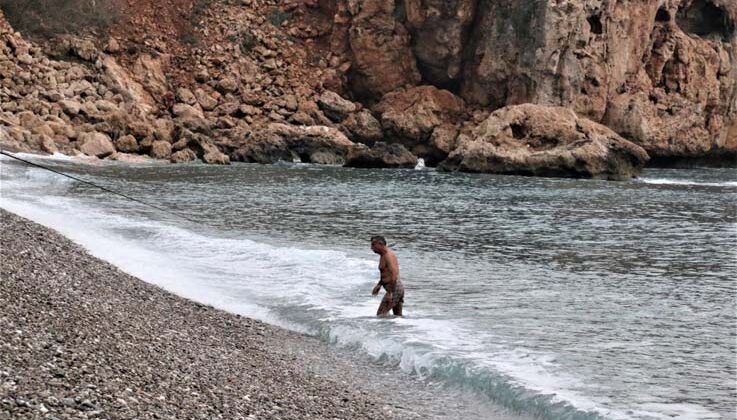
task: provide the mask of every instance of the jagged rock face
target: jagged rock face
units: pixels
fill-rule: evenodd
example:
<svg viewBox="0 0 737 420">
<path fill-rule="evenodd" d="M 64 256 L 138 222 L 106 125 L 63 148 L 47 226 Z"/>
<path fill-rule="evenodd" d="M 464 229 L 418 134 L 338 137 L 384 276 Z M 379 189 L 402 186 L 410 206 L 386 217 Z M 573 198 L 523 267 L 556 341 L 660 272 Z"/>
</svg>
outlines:
<svg viewBox="0 0 737 420">
<path fill-rule="evenodd" d="M 649 48 L 643 58 L 644 64 L 610 100 L 604 123 L 646 148 L 651 155 L 660 159 L 688 157 L 696 158 L 709 157 L 737 160 L 737 141 L 729 130 L 737 117 L 737 35 L 734 24 L 737 20 L 737 3 L 723 3 L 700 0 L 689 0 L 668 8 L 660 8 L 657 12 Z"/>
<path fill-rule="evenodd" d="M 450 87 L 457 83 L 461 75 L 464 42 L 469 28 L 472 22 L 477 0 L 406 0 L 404 4 L 404 10 L 406 17 L 406 24 L 412 35 L 412 50 L 416 58 L 418 68 L 424 80 L 440 87 Z"/>
<path fill-rule="evenodd" d="M 297 160 L 307 163 L 328 164 L 341 164 L 345 162 L 345 157 L 355 145 L 342 133 L 337 129 L 324 126 L 298 127 L 278 123 L 274 123 L 256 132 L 248 134 L 247 138 L 242 139 L 241 144 L 236 145 L 230 156 L 232 160 L 236 161 L 258 163 L 275 163 L 281 161 L 291 162 Z"/>
<path fill-rule="evenodd" d="M 358 95 L 367 98 L 377 98 L 400 87 L 419 84 L 420 78 L 410 46 L 410 38 L 406 28 L 395 18 L 402 1 L 388 0 L 348 0 L 340 3 L 335 20 L 338 25 L 333 35 L 333 49 L 345 52 L 353 61 L 348 72 L 351 90 Z"/>
<path fill-rule="evenodd" d="M 375 109 L 381 113 L 381 123 L 386 135 L 394 141 L 404 145 L 413 153 L 425 159 L 429 165 L 433 166 L 446 157 L 449 150 L 441 145 L 444 141 L 445 133 L 439 133 L 446 127 L 455 125 L 464 118 L 465 106 L 464 101 L 447 90 L 443 90 L 430 86 L 420 86 L 409 89 L 393 92 L 384 96 Z"/>
<path fill-rule="evenodd" d="M 370 148 L 364 145 L 353 148 L 349 153 L 346 159 L 345 167 L 368 168 L 414 168 L 417 164 L 418 158 L 400 144 L 389 144 L 382 142 L 377 142 Z"/>
<path fill-rule="evenodd" d="M 384 24 L 386 28 L 406 27 L 410 34 L 413 57 L 425 83 L 453 90 L 471 105 L 494 109 L 511 104 L 531 103 L 569 107 L 579 114 L 605 124 L 644 147 L 655 156 L 703 156 L 712 153 L 737 153 L 730 129 L 737 115 L 737 3 L 731 0 L 536 0 L 521 2 L 513 0 L 405 0 L 393 15 L 394 22 Z M 373 57 L 371 63 L 383 63 L 407 54 L 404 43 L 399 47 L 383 43 L 384 58 Z M 375 94 L 384 94 L 386 90 L 378 89 Z"/>
<path fill-rule="evenodd" d="M 577 115 L 568 108 L 526 104 L 502 108 L 494 112 L 468 135 L 459 135 L 458 146 L 440 166 L 441 170 L 544 176 L 611 179 L 615 180 L 630 178 L 639 174 L 648 159 L 647 153 L 640 147 L 624 139 L 606 127 Z"/>
</svg>

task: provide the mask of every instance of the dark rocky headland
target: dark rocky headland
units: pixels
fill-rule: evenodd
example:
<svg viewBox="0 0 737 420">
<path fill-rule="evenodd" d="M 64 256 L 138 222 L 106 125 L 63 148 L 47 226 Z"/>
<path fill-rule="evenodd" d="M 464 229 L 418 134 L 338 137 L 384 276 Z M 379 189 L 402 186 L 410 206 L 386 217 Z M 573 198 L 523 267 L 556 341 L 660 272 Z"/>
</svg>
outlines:
<svg viewBox="0 0 737 420">
<path fill-rule="evenodd" d="M 734 165 L 737 161 L 737 3 L 728 0 L 569 0 L 552 2 L 401 0 L 161 0 L 79 0 L 74 13 L 66 13 L 59 0 L 0 1 L 5 16 L 0 15 L 0 146 L 11 150 L 89 155 L 116 160 L 164 159 L 179 163 L 198 159 L 218 165 L 236 161 L 267 163 L 286 160 L 354 166 L 408 167 L 420 156 L 429 165 L 451 170 L 618 179 L 636 175 L 644 165 L 697 164 Z"/>
<path fill-rule="evenodd" d="M 315 339 L 180 298 L 131 276 L 91 256 L 80 247 L 55 232 L 0 209 L 0 403 L 0 419 L 69 419 L 73 418 L 140 419 L 338 419 L 419 418 L 410 407 L 398 408 L 397 389 L 381 390 L 382 382 L 363 378 L 355 366 Z"/>
</svg>

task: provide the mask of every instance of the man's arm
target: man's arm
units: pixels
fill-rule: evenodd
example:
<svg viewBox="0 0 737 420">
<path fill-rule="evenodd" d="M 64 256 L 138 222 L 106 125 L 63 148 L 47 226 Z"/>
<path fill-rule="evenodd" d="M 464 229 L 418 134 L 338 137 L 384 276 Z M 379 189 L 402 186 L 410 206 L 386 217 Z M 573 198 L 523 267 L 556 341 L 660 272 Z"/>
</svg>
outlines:
<svg viewBox="0 0 737 420">
<path fill-rule="evenodd" d="M 375 286 L 372 291 L 372 296 L 376 296 L 380 291 L 383 284 L 381 276 L 383 276 L 382 275 L 381 271 L 383 266 L 386 262 L 385 261 L 385 257 L 381 255 L 379 267 L 380 274 L 380 278 L 378 282 Z"/>
<path fill-rule="evenodd" d="M 376 296 L 379 292 L 381 288 L 382 284 L 381 280 L 379 280 L 379 281 L 375 286 L 372 291 L 372 296 Z"/>
</svg>

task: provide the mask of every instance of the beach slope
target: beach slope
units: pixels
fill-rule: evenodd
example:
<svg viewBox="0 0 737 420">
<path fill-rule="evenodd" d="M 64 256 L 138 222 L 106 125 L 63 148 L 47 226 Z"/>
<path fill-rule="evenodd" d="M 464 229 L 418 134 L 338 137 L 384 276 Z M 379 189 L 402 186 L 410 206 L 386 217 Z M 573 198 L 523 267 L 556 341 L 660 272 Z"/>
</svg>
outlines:
<svg viewBox="0 0 737 420">
<path fill-rule="evenodd" d="M 0 418 L 227 418 L 287 418 L 391 418 L 404 417 L 382 402 L 386 397 L 374 388 L 354 384 L 348 371 L 344 376 L 326 374 L 310 362 L 333 363 L 326 345 L 314 339 L 183 299 L 126 274 L 111 265 L 91 256 L 80 247 L 53 231 L 0 209 Z"/>
</svg>

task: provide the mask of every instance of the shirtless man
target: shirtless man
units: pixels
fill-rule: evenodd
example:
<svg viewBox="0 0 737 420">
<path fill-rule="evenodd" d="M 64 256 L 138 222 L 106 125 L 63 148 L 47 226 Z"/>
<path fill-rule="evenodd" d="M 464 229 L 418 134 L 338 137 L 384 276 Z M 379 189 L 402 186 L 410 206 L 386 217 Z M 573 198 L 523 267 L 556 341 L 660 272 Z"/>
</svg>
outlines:
<svg viewBox="0 0 737 420">
<path fill-rule="evenodd" d="M 377 316 L 382 317 L 386 316 L 391 309 L 395 316 L 402 316 L 402 311 L 404 300 L 404 288 L 399 278 L 399 267 L 396 255 L 387 247 L 385 239 L 381 236 L 375 236 L 371 238 L 371 248 L 373 252 L 380 255 L 380 261 L 379 265 L 380 275 L 380 280 L 373 289 L 372 294 L 375 297 L 383 286 L 386 292 L 377 311 Z"/>
</svg>

